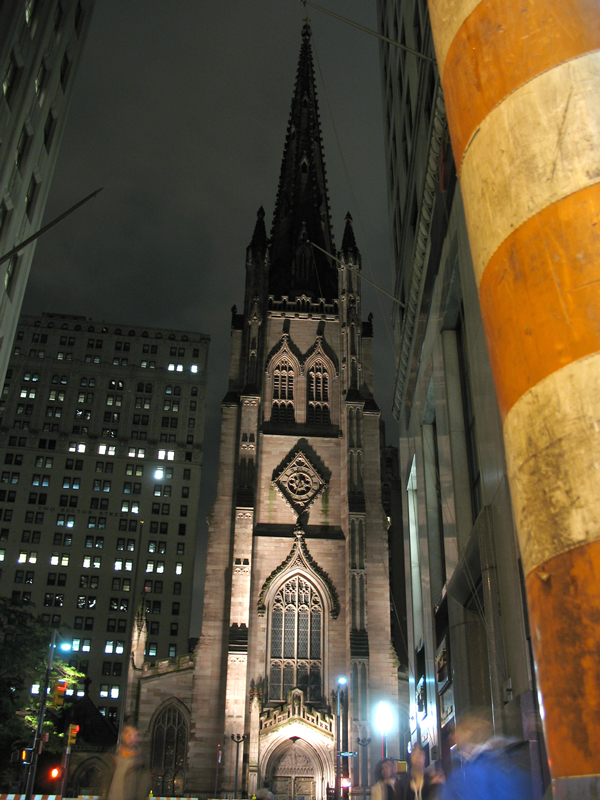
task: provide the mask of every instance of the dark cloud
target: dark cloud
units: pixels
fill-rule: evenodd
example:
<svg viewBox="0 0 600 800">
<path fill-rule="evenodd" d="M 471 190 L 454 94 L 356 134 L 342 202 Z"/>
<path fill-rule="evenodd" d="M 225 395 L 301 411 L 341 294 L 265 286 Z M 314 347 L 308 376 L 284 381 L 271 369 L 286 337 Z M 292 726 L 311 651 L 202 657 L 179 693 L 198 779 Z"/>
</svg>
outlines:
<svg viewBox="0 0 600 800">
<path fill-rule="evenodd" d="M 100 185 L 105 191 L 39 241 L 24 305 L 26 313 L 61 312 L 114 322 L 200 330 L 211 335 L 209 394 L 205 447 L 203 518 L 207 514 L 215 489 L 220 401 L 227 388 L 230 306 L 242 306 L 245 250 L 251 237 L 258 206 L 264 205 L 270 227 L 300 44 L 304 7 L 296 0 L 97 0 L 46 213 L 46 222 Z M 318 90 L 334 230 L 339 247 L 346 211 L 351 213 L 366 275 L 390 291 L 392 286 L 377 39 L 310 8 Z M 390 301 L 365 286 L 363 314 L 375 313 L 376 395 L 388 423 L 388 440 L 395 441 L 389 412 L 394 366 L 389 327 Z M 375 0 L 321 0 L 321 5 L 369 27 L 376 28 Z M 199 629 L 199 605 L 192 632 Z"/>
</svg>

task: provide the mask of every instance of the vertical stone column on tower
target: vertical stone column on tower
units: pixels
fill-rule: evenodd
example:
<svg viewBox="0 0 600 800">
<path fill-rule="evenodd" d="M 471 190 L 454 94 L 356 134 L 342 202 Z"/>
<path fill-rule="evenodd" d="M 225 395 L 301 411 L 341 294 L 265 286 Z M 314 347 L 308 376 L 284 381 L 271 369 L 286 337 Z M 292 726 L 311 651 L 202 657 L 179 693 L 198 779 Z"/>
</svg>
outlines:
<svg viewBox="0 0 600 800">
<path fill-rule="evenodd" d="M 224 720 L 232 570 L 231 561 L 234 531 L 233 516 L 234 481 L 237 457 L 239 402 L 236 396 L 227 395 L 222 404 L 219 472 L 216 499 L 210 514 L 207 552 L 202 634 L 196 649 L 193 694 L 193 706 L 196 712 L 192 715 L 189 739 L 187 785 L 195 791 L 214 792 L 217 748 L 224 745 Z"/>
</svg>

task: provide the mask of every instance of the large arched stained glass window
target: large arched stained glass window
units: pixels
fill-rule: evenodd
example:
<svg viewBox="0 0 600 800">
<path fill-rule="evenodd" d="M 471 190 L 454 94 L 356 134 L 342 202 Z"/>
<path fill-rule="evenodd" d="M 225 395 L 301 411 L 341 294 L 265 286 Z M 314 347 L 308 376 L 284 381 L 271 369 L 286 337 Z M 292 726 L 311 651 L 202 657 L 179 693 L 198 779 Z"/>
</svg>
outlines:
<svg viewBox="0 0 600 800">
<path fill-rule="evenodd" d="M 317 702 L 321 700 L 322 648 L 322 630 L 323 608 L 320 596 L 312 584 L 303 577 L 298 575 L 285 582 L 273 598 L 270 617 L 271 627 L 269 701 L 285 701 L 290 690 L 298 688 L 304 690 L 306 701 Z"/>
<path fill-rule="evenodd" d="M 187 748 L 188 730 L 187 722 L 182 711 L 173 703 L 165 708 L 158 716 L 154 724 L 152 740 L 152 748 L 151 769 L 154 794 L 158 796 L 182 796 L 185 786 L 185 772 Z"/>
</svg>

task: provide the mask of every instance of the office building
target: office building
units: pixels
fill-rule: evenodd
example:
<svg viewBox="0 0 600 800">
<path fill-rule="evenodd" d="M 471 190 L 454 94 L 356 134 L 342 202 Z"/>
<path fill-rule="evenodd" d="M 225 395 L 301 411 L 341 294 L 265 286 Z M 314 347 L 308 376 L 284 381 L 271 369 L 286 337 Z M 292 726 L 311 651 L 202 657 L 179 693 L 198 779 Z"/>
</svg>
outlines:
<svg viewBox="0 0 600 800">
<path fill-rule="evenodd" d="M 1 594 L 30 604 L 73 645 L 70 658 L 88 678 L 87 690 L 91 700 L 111 722 L 118 725 L 126 683 L 128 651 L 136 612 L 140 629 L 147 633 L 139 660 L 165 660 L 187 655 L 191 606 L 205 409 L 208 336 L 199 333 L 90 321 L 82 317 L 51 314 L 20 318 L 0 405 L 0 522 Z"/>
<path fill-rule="evenodd" d="M 0 257 L 4 256 L 40 229 L 63 134 L 74 85 L 94 7 L 94 0 L 5 0 L 0 6 L 0 72 L 2 80 L 0 99 Z M 15 254 L 0 266 L 0 384 L 4 380 L 35 248 L 35 242 Z"/>
<path fill-rule="evenodd" d="M 389 183 L 389 202 L 396 276 L 395 293 L 401 304 L 393 311 L 398 364 L 393 408 L 400 425 L 399 453 L 408 602 L 409 730 L 401 732 L 404 739 L 423 744 L 430 760 L 439 760 L 448 768 L 455 726 L 475 712 L 487 720 L 493 733 L 515 737 L 515 756 L 531 773 L 536 798 L 542 796 L 548 778 L 537 699 L 520 557 L 508 487 L 501 423 L 484 335 L 460 189 L 454 164 L 425 0 L 378 0 L 380 33 L 420 54 L 382 43 L 381 52 Z"/>
</svg>

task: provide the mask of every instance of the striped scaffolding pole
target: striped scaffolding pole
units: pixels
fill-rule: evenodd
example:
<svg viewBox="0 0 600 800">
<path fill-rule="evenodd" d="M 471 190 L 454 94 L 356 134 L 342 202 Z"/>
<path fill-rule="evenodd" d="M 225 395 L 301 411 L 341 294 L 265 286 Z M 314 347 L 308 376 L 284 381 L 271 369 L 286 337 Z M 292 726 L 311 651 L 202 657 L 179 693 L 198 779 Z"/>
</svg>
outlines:
<svg viewBox="0 0 600 800">
<path fill-rule="evenodd" d="M 502 418 L 510 484 L 523 564 L 539 690 L 554 797 L 583 799 L 600 796 L 600 447 L 600 9 L 599 0 L 428 0 L 433 32 L 455 158 L 458 167 L 486 337 Z"/>
</svg>

